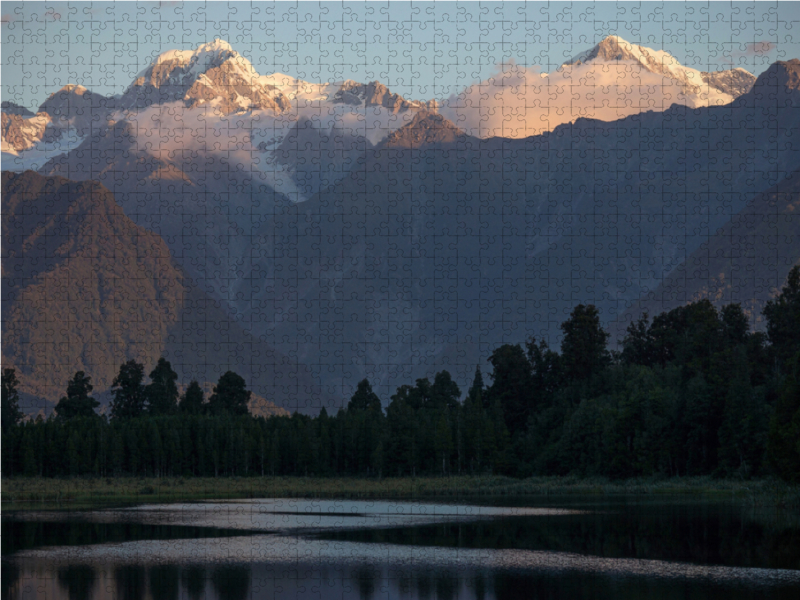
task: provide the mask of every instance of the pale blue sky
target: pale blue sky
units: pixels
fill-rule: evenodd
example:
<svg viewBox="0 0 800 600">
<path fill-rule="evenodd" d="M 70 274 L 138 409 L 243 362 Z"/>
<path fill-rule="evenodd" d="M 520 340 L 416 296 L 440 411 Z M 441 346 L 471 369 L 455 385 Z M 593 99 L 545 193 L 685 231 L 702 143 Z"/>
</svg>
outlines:
<svg viewBox="0 0 800 600">
<path fill-rule="evenodd" d="M 314 82 L 353 79 L 360 81 L 379 80 L 409 99 L 441 99 L 493 74 L 497 64 L 509 60 L 550 71 L 611 33 L 657 50 L 667 50 L 685 65 L 706 71 L 740 66 L 758 75 L 772 62 L 800 56 L 800 4 L 796 2 L 688 3 L 584 3 L 392 2 L 362 3 L 288 2 L 284 3 L 96 2 L 2 2 L 2 97 L 33 109 L 66 83 L 79 83 L 102 94 L 121 93 L 152 58 L 169 49 L 191 49 L 215 38 L 225 39 L 263 74 L 278 71 Z"/>
</svg>

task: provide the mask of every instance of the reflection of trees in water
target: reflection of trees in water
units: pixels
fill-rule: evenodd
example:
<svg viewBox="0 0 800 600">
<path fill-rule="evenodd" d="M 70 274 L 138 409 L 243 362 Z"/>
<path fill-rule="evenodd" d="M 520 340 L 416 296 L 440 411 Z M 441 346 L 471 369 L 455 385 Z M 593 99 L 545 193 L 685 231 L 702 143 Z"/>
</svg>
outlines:
<svg viewBox="0 0 800 600">
<path fill-rule="evenodd" d="M 143 600 L 146 589 L 146 572 L 143 566 L 130 565 L 117 567 L 114 571 L 114 576 L 116 587 L 116 595 L 119 600 Z"/>
<path fill-rule="evenodd" d="M 396 573 L 395 577 L 397 582 L 397 588 L 400 594 L 404 596 L 408 596 L 411 594 L 413 579 L 411 572 L 405 570 L 401 570 Z"/>
<path fill-rule="evenodd" d="M 375 592 L 375 580 L 379 575 L 374 567 L 368 566 L 360 566 L 352 573 L 351 577 L 356 580 L 360 598 L 364 600 L 371 600 Z"/>
<path fill-rule="evenodd" d="M 251 573 L 249 567 L 244 565 L 226 565 L 215 568 L 212 572 L 210 579 L 219 600 L 243 600 L 247 598 L 250 584 Z"/>
<path fill-rule="evenodd" d="M 13 593 L 14 592 L 20 577 L 20 571 L 16 564 L 3 560 L 0 566 L 0 577 L 2 593 L 2 600 L 11 600 Z"/>
<path fill-rule="evenodd" d="M 605 515 L 586 514 L 568 515 L 545 519 L 538 517 L 509 517 L 465 523 L 450 523 L 381 529 L 349 530 L 326 532 L 322 539 L 434 547 L 537 550 L 586 554 L 610 558 L 637 558 L 756 568 L 800 569 L 800 520 L 776 515 L 775 511 L 740 510 L 718 505 L 692 505 L 663 503 L 649 507 L 620 507 L 612 504 Z"/>
<path fill-rule="evenodd" d="M 177 566 L 173 565 L 159 565 L 151 568 L 149 574 L 149 582 L 151 595 L 153 600 L 177 600 L 179 593 L 179 570 Z"/>
<path fill-rule="evenodd" d="M 437 600 L 451 600 L 456 597 L 458 588 L 458 579 L 456 574 L 448 571 L 440 571 L 434 574 L 436 589 L 436 596 Z"/>
<path fill-rule="evenodd" d="M 472 579 L 472 584 L 473 592 L 475 596 L 476 600 L 485 600 L 487 591 L 486 586 L 486 581 L 483 573 L 477 573 Z"/>
<path fill-rule="evenodd" d="M 199 600 L 203 595 L 205 590 L 206 572 L 203 567 L 196 565 L 192 565 L 183 569 L 181 576 L 183 583 L 190 600 Z"/>
<path fill-rule="evenodd" d="M 69 600 L 88 600 L 91 596 L 96 578 L 96 573 L 93 567 L 86 565 L 73 565 L 65 567 L 59 568 L 57 574 L 58 583 L 61 589 L 66 591 L 68 596 Z"/>
<path fill-rule="evenodd" d="M 417 593 L 420 600 L 428 600 L 432 596 L 433 583 L 432 576 L 427 572 L 417 574 Z"/>
<path fill-rule="evenodd" d="M 343 578 L 341 569 L 337 568 L 333 568 L 327 564 L 320 565 L 318 570 L 319 578 L 319 586 L 321 598 L 327 598 L 334 594 L 334 590 L 337 589 Z"/>
</svg>

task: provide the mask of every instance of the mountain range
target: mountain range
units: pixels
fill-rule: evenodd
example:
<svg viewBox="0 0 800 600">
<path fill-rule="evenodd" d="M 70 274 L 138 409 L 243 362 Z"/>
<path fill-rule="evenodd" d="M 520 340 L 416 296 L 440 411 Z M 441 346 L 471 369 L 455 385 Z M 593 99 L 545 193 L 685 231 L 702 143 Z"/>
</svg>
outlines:
<svg viewBox="0 0 800 600">
<path fill-rule="evenodd" d="M 684 67 L 666 52 L 650 50 L 611 36 L 548 75 L 506 64 L 497 78 L 468 88 L 459 96 L 439 101 L 408 101 L 377 82 L 312 84 L 281 74 L 261 75 L 224 41 L 159 55 L 120 96 L 106 98 L 70 85 L 50 97 L 34 115 L 13 104 L 3 103 L 3 170 L 37 170 L 3 177 L 3 357 L 54 389 L 79 365 L 100 364 L 99 354 L 147 358 L 209 342 L 209 322 L 267 358 L 255 362 L 241 347 L 220 349 L 213 361 L 185 354 L 186 377 L 194 364 L 270 365 L 266 377 L 248 370 L 258 393 L 282 406 L 307 408 L 341 400 L 366 375 L 382 393 L 446 367 L 464 385 L 499 343 L 541 336 L 557 345 L 559 325 L 577 303 L 596 303 L 606 323 L 620 329 L 657 298 L 676 303 L 703 295 L 746 302 L 752 318 L 798 258 L 793 240 L 795 221 L 776 217 L 792 215 L 800 157 L 791 140 L 800 122 L 800 61 L 777 62 L 757 78 L 741 69 L 711 73 Z M 34 201 L 50 215 L 72 210 L 113 215 L 123 226 L 93 236 L 142 258 L 80 264 L 70 259 L 80 250 L 80 229 L 59 228 L 63 262 L 49 263 L 31 252 L 52 235 L 35 233 L 44 223 L 14 216 Z M 722 289 L 711 281 L 716 273 L 737 268 L 730 257 L 749 244 L 754 257 L 779 255 L 764 283 Z M 85 333 L 81 319 L 71 318 L 61 330 L 72 345 L 62 354 L 50 329 L 88 290 L 49 305 L 50 289 L 60 290 L 83 278 L 96 296 L 78 312 L 104 334 Z M 525 94 L 546 94 L 552 101 L 543 113 L 527 114 L 515 109 L 514 98 L 536 107 Z M 183 317 L 184 306 L 214 306 L 214 315 Z M 120 334 L 123 313 L 148 326 Z M 753 238 L 747 214 L 769 215 Z M 149 282 L 142 288 L 120 288 L 118 280 Z M 46 265 L 22 277 L 23 263 Z M 96 379 L 108 384 L 110 365 Z M 99 356 L 83 360 L 93 343 Z M 713 261 L 727 255 L 728 268 Z M 88 255 L 106 256 L 93 246 Z"/>
</svg>

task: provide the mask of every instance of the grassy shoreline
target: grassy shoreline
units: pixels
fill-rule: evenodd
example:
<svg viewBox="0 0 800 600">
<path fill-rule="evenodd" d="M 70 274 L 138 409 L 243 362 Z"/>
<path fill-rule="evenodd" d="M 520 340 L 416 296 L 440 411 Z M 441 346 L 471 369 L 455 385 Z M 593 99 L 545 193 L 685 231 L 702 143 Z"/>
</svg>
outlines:
<svg viewBox="0 0 800 600">
<path fill-rule="evenodd" d="M 271 497 L 370 499 L 435 499 L 452 501 L 480 497 L 508 497 L 570 495 L 631 495 L 651 496 L 686 495 L 701 499 L 730 499 L 768 506 L 800 506 L 800 487 L 773 480 L 740 481 L 715 479 L 707 477 L 658 479 L 634 479 L 623 481 L 611 481 L 600 478 L 556 477 L 533 477 L 521 480 L 497 476 L 455 476 L 446 477 L 388 478 L 384 479 L 364 478 L 253 477 L 247 478 L 118 477 L 112 478 L 71 478 L 57 479 L 33 477 L 2 478 L 0 496 L 3 510 L 38 510 L 48 508 L 87 508 L 112 504 L 194 501 L 208 499 L 221 499 Z"/>
</svg>

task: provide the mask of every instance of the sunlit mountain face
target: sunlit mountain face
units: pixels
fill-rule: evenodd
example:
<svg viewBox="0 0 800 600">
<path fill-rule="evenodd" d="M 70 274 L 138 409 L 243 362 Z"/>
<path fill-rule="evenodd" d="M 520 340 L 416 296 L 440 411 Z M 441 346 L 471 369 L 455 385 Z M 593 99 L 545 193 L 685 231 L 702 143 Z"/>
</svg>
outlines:
<svg viewBox="0 0 800 600">
<path fill-rule="evenodd" d="M 109 98 L 94 94 L 81 85 L 69 84 L 51 95 L 34 114 L 7 102 L 3 109 L 2 136 L 5 169 L 39 168 L 48 160 L 76 148 L 120 122 L 129 123 L 140 146 L 166 160 L 180 151 L 251 153 L 249 163 L 274 186 L 296 200 L 304 200 L 351 165 L 354 151 L 372 146 L 406 123 L 419 111 L 439 111 L 470 135 L 481 138 L 496 137 L 519 138 L 540 134 L 582 117 L 612 120 L 647 111 L 664 111 L 674 104 L 696 107 L 728 104 L 751 88 L 756 78 L 742 68 L 709 73 L 682 66 L 673 56 L 610 36 L 549 74 L 511 63 L 500 65 L 496 74 L 446 99 L 422 101 L 405 99 L 377 81 L 361 83 L 350 80 L 332 83 L 312 83 L 280 73 L 259 74 L 250 62 L 225 41 L 217 40 L 192 50 L 170 50 L 163 53 L 137 75 L 123 94 Z M 304 168 L 306 147 L 309 152 L 344 154 L 345 158 L 320 166 L 321 174 L 316 176 Z M 299 128 L 305 145 L 296 146 L 290 159 L 282 142 Z"/>
<path fill-rule="evenodd" d="M 493 77 L 467 88 L 443 103 L 442 113 L 474 136 L 522 138 L 543 133 L 582 117 L 611 121 L 647 111 L 665 111 L 674 103 L 694 108 L 728 104 L 751 89 L 757 78 L 742 68 L 716 72 L 704 72 L 683 66 L 670 54 L 630 43 L 617 36 L 609 36 L 590 50 L 581 53 L 550 74 L 512 63 L 501 66 Z"/>
</svg>

